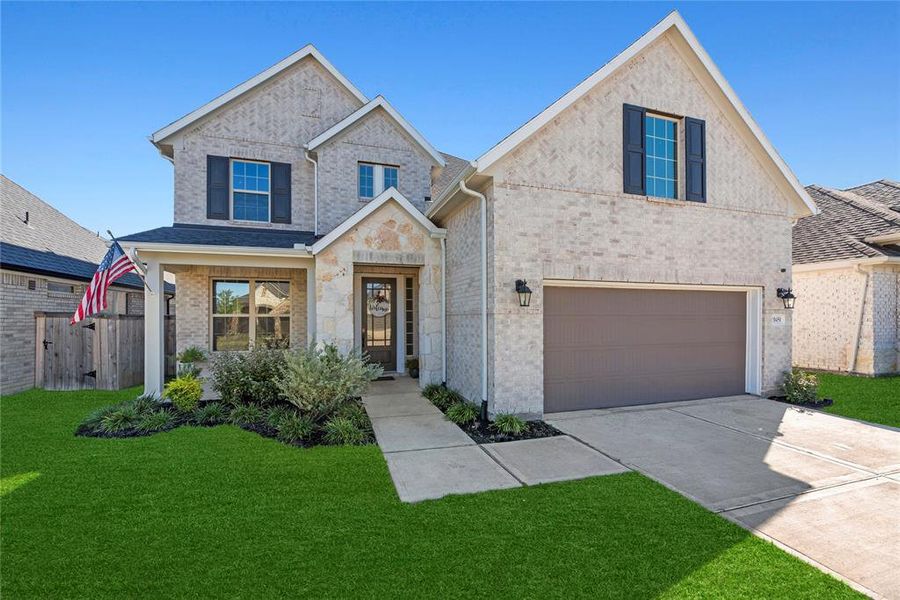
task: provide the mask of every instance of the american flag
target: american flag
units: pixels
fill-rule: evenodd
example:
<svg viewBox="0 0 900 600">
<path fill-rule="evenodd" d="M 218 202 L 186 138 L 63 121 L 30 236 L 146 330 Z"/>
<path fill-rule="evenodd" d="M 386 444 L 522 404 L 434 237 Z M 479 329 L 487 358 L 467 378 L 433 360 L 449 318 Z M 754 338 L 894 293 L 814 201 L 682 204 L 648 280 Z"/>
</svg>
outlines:
<svg viewBox="0 0 900 600">
<path fill-rule="evenodd" d="M 117 242 L 113 241 L 107 253 L 100 264 L 85 292 L 84 297 L 75 312 L 71 320 L 72 325 L 107 308 L 107 290 L 113 282 L 128 272 L 135 270 L 134 264 Z"/>
</svg>

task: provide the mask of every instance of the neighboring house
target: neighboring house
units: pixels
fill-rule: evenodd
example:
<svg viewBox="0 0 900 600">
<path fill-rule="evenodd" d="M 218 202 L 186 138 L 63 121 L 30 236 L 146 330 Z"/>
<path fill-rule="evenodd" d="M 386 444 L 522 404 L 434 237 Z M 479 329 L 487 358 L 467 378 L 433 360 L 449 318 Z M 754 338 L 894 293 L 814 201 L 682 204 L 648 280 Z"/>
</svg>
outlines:
<svg viewBox="0 0 900 600">
<path fill-rule="evenodd" d="M 74 312 L 84 293 L 84 286 L 91 279 L 107 249 L 106 241 L 97 234 L 82 227 L 5 176 L 0 175 L 0 216 L 2 236 L 0 243 L 0 324 L 2 339 L 0 343 L 0 360 L 2 364 L 0 386 L 4 395 L 32 388 L 35 380 L 35 312 Z M 136 276 L 130 273 L 113 284 L 108 295 L 108 314 L 142 314 L 144 298 L 142 281 Z"/>
<path fill-rule="evenodd" d="M 284 338 L 295 347 L 316 339 L 366 351 L 389 371 L 404 372 L 407 357 L 419 356 L 421 383 L 445 382 L 492 412 L 535 416 L 554 411 L 772 391 L 791 364 L 791 320 L 775 290 L 791 285 L 791 222 L 816 211 L 810 197 L 769 143 L 678 14 L 673 12 L 632 46 L 472 163 L 438 152 L 381 95 L 370 101 L 311 45 L 150 136 L 175 169 L 175 225 L 123 237 L 147 265 L 154 291 L 165 271 L 177 273 L 178 348 L 195 345 L 212 350 L 247 347 L 266 338 Z M 162 361 L 159 297 L 147 293 L 147 390 L 160 390 Z M 269 307 L 273 281 L 290 310 L 275 318 Z M 533 293 L 529 306 L 520 306 L 516 280 L 525 280 Z"/>
<path fill-rule="evenodd" d="M 793 288 L 797 297 L 793 329 L 794 363 L 799 367 L 873 375 L 895 373 L 900 371 L 900 247 L 900 182 L 882 180 L 843 190 L 836 190 L 814 185 L 807 187 L 822 213 L 801 219 L 794 228 L 793 247 Z"/>
</svg>

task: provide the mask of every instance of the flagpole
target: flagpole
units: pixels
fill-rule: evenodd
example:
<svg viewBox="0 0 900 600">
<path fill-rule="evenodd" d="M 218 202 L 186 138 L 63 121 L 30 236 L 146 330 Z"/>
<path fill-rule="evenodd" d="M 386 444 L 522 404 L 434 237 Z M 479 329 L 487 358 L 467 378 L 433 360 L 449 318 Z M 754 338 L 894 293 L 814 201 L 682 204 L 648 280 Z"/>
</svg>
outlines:
<svg viewBox="0 0 900 600">
<path fill-rule="evenodd" d="M 145 287 L 147 291 L 153 292 L 153 291 L 147 282 L 143 274 L 143 266 L 138 264 L 134 259 L 128 252 L 124 252 L 125 255 L 129 260 L 135 268 L 135 273 L 141 280 Z M 108 228 L 107 232 L 113 242 L 119 244 L 116 238 Z"/>
</svg>

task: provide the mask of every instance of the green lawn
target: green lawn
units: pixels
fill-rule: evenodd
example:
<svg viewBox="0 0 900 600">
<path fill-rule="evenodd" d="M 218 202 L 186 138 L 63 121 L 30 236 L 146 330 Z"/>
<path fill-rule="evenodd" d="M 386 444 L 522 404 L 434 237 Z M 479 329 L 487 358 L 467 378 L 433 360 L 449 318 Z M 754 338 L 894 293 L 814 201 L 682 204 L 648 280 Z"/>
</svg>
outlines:
<svg viewBox="0 0 900 600">
<path fill-rule="evenodd" d="M 823 410 L 834 414 L 900 428 L 900 376 L 872 378 L 827 373 L 819 374 L 820 387 L 818 395 L 834 399 L 834 405 Z"/>
<path fill-rule="evenodd" d="M 831 598 L 856 596 L 848 587 L 644 477 L 633 474 L 451 498 L 407 506 L 398 501 L 378 447 L 296 449 L 227 425 L 212 429 L 184 428 L 150 437 L 120 440 L 77 438 L 71 433 L 83 416 L 93 408 L 133 396 L 132 392 L 53 393 L 34 391 L 0 399 L 0 431 L 2 514 L 0 592 L 4 598 L 243 597 L 573 597 L 784 597 Z"/>
</svg>

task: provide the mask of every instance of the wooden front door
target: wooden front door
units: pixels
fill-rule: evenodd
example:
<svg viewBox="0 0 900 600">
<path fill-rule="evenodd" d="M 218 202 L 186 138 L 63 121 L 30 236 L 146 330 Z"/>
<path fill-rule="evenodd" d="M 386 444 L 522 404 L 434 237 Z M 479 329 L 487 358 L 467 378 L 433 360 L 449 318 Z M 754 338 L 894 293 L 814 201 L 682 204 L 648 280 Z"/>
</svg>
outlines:
<svg viewBox="0 0 900 600">
<path fill-rule="evenodd" d="M 362 350 L 369 355 L 371 361 L 382 365 L 385 371 L 395 371 L 397 367 L 396 336 L 396 280 L 392 278 L 362 278 L 362 304 L 361 308 L 362 320 Z"/>
</svg>

